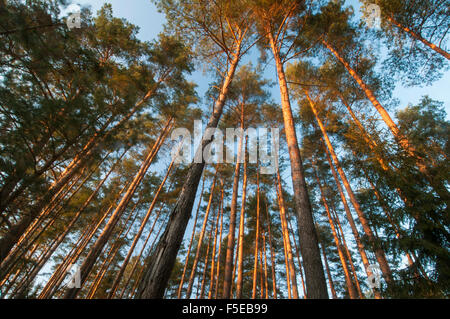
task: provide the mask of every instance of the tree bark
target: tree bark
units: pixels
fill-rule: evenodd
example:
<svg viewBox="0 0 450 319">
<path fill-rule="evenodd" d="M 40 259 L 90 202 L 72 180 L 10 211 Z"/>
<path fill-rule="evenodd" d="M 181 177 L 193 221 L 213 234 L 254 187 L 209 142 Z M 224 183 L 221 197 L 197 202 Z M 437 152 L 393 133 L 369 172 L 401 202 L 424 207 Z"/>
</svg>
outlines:
<svg viewBox="0 0 450 319">
<path fill-rule="evenodd" d="M 416 165 L 420 171 L 428 181 L 438 195 L 447 203 L 450 199 L 450 194 L 444 184 L 440 180 L 436 180 L 430 172 L 426 164 L 425 159 L 418 155 L 414 147 L 410 142 L 407 137 L 402 134 L 397 126 L 388 113 L 377 99 L 374 93 L 357 73 L 350 65 L 329 43 L 324 40 L 322 40 L 323 45 L 337 58 L 362 89 L 375 108 L 377 110 L 388 127 L 399 145 L 404 149 L 411 158 L 415 159 Z"/>
<path fill-rule="evenodd" d="M 320 191 L 321 197 L 327 216 L 334 240 L 343 269 L 348 292 L 351 299 L 358 299 L 358 295 L 356 290 L 353 284 L 349 268 L 348 267 L 346 259 L 342 250 L 342 247 L 339 239 L 337 233 L 330 211 L 329 207 L 324 194 L 320 179 L 318 175 L 317 168 L 315 168 L 315 174 L 318 185 Z"/>
<path fill-rule="evenodd" d="M 365 233 L 373 247 L 376 257 L 382 272 L 387 283 L 390 284 L 393 282 L 392 273 L 383 250 L 377 245 L 376 240 L 369 223 L 356 198 L 345 174 L 340 165 L 340 163 L 329 138 L 324 125 L 319 117 L 315 104 L 310 97 L 307 91 L 305 89 L 305 94 L 309 102 L 311 108 L 314 114 L 321 131 L 327 147 L 330 154 L 342 180 L 352 203 L 356 211 Z"/>
<path fill-rule="evenodd" d="M 407 33 L 413 38 L 421 42 L 436 52 L 440 54 L 447 59 L 450 60 L 450 54 L 440 47 L 422 37 L 421 35 L 415 32 L 411 29 L 405 26 L 404 26 L 400 23 L 391 15 L 387 15 L 387 19 L 389 22 L 403 31 Z"/>
<path fill-rule="evenodd" d="M 301 253 L 303 257 L 308 298 L 313 299 L 327 299 L 328 295 L 318 243 L 317 236 L 314 226 L 310 201 L 305 180 L 303 165 L 297 139 L 288 88 L 283 64 L 280 57 L 280 50 L 272 34 L 269 29 L 268 38 L 276 64 L 281 96 L 282 110 L 284 121 L 285 130 L 291 165 L 291 172 L 299 232 Z"/>
<path fill-rule="evenodd" d="M 218 167 L 216 167 L 216 171 L 211 188 L 211 190 L 207 206 L 204 217 L 202 228 L 198 240 L 196 253 L 193 264 L 189 279 L 188 286 L 186 293 L 186 299 L 190 299 L 192 291 L 194 280 L 196 274 L 197 266 L 199 259 L 205 233 L 211 208 L 214 192 L 218 170 Z"/>
<path fill-rule="evenodd" d="M 162 298 L 169 278 L 175 262 L 177 254 L 184 236 L 187 225 L 190 218 L 198 187 L 205 163 L 203 157 L 201 163 L 192 163 L 181 192 L 179 196 L 176 204 L 172 211 L 168 224 L 154 253 L 150 258 L 150 262 L 145 272 L 144 278 L 135 297 L 144 299 L 157 298 Z M 241 50 L 242 38 L 235 44 L 236 49 L 225 79 L 222 86 L 219 97 L 216 102 L 213 112 L 208 123 L 207 128 L 216 128 L 219 122 L 231 83 L 241 56 Z M 213 141 L 210 139 L 203 139 L 197 153 L 203 153 L 204 148 Z"/>
</svg>

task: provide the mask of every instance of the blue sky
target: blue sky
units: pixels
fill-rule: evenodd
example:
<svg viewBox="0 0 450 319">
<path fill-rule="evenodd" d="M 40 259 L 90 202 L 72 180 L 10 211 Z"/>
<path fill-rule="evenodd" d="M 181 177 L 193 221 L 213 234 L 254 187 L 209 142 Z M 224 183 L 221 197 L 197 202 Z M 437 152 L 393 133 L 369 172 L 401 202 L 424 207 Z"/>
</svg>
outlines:
<svg viewBox="0 0 450 319">
<path fill-rule="evenodd" d="M 76 3 L 83 5 L 90 5 L 94 13 L 105 3 L 112 4 L 114 16 L 123 18 L 140 27 L 139 38 L 145 41 L 150 41 L 156 38 L 158 34 L 163 30 L 164 16 L 158 12 L 154 4 L 149 0 L 75 0 Z M 422 87 L 406 88 L 399 86 L 395 89 L 393 96 L 400 101 L 400 108 L 406 107 L 409 103 L 414 104 L 418 104 L 423 95 L 428 95 L 432 98 L 444 102 L 447 113 L 447 119 L 450 119 L 450 72 L 447 72 L 440 81 L 435 82 L 431 87 Z M 205 92 L 208 88 L 210 80 L 207 76 L 200 71 L 196 71 L 190 79 L 198 85 L 198 95 L 203 98 Z M 273 81 L 276 81 L 276 73 L 273 63 L 270 63 L 265 71 L 264 76 Z M 280 103 L 280 95 L 278 86 L 274 86 L 272 90 L 273 99 Z M 255 66 L 257 62 L 256 57 L 253 55 L 245 58 L 245 62 L 252 60 Z M 351 0 L 346 2 L 353 5 L 356 9 L 359 5 L 359 0 Z M 189 226 L 185 236 L 190 236 L 191 230 L 191 226 Z M 291 187 L 290 182 L 290 178 L 286 178 L 289 188 Z M 205 101 L 208 106 L 209 101 Z M 197 203 L 193 206 L 196 207 Z"/>
<path fill-rule="evenodd" d="M 157 37 L 158 33 L 162 31 L 165 19 L 163 15 L 158 12 L 154 4 L 149 0 L 77 0 L 76 3 L 83 5 L 91 5 L 93 13 L 96 12 L 104 3 L 108 3 L 112 4 L 114 15 L 123 18 L 140 27 L 139 38 L 142 40 L 151 40 Z M 447 114 L 447 119 L 450 119 L 450 70 L 438 81 L 431 86 L 427 87 L 421 87 L 405 88 L 399 85 L 395 90 L 393 96 L 400 100 L 400 108 L 406 107 L 409 103 L 414 104 L 418 104 L 422 96 L 427 95 L 436 100 L 444 102 Z M 198 91 L 200 97 L 204 97 L 204 92 L 208 89 L 209 79 L 201 72 L 195 72 L 192 76 L 192 81 L 196 82 L 199 86 Z M 265 76 L 268 77 L 273 73 L 271 80 L 275 81 L 275 72 L 273 63 L 266 68 Z M 272 92 L 274 100 L 280 102 L 280 96 L 278 87 L 274 86 Z M 356 0 L 351 0 L 346 2 L 353 5 L 356 8 L 360 2 Z"/>
</svg>

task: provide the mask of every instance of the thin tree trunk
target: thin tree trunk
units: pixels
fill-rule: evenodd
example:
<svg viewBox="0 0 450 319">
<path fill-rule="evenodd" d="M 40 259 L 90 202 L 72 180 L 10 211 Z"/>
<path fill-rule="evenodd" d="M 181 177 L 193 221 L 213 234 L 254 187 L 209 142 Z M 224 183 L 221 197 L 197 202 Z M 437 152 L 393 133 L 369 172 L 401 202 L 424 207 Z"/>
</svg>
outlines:
<svg viewBox="0 0 450 319">
<path fill-rule="evenodd" d="M 216 225 L 214 231 L 214 241 L 212 253 L 211 262 L 210 281 L 210 285 L 208 295 L 208 299 L 211 299 L 212 295 L 214 281 L 215 263 L 217 241 L 217 237 L 219 225 L 219 219 L 221 215 L 220 206 L 220 202 L 219 205 L 217 213 L 217 218 L 215 224 Z"/>
<path fill-rule="evenodd" d="M 258 266 L 259 239 L 260 223 L 260 185 L 259 164 L 257 167 L 257 204 L 256 213 L 257 211 L 256 218 L 256 235 L 255 242 L 254 257 L 253 278 L 252 299 L 256 299 L 257 274 Z"/>
<path fill-rule="evenodd" d="M 221 199 L 220 203 L 221 217 L 221 223 L 219 235 L 219 246 L 217 258 L 217 267 L 216 272 L 215 291 L 214 295 L 216 296 L 213 298 L 217 299 L 219 291 L 219 286 L 220 268 L 220 264 L 221 250 L 222 244 L 223 224 L 223 215 L 224 195 L 224 188 L 223 181 L 221 181 Z"/>
<path fill-rule="evenodd" d="M 271 257 L 271 263 L 272 279 L 273 295 L 273 299 L 277 299 L 277 282 L 276 277 L 275 262 L 275 258 L 273 248 L 273 242 L 271 228 L 271 220 L 269 210 L 267 206 L 267 201 L 266 204 L 266 211 L 268 224 L 269 242 Z"/>
<path fill-rule="evenodd" d="M 288 220 L 288 229 L 289 231 L 292 235 L 292 241 L 293 241 L 296 253 L 297 260 L 299 265 L 300 274 L 302 285 L 303 292 L 304 296 L 304 300 L 306 297 L 306 290 L 303 272 L 303 269 L 302 264 L 300 258 L 300 253 L 295 239 L 295 235 L 289 219 Z"/>
<path fill-rule="evenodd" d="M 322 248 L 322 252 L 325 266 L 329 284 L 331 292 L 332 292 L 332 298 L 334 299 L 338 299 L 332 278 L 329 266 L 323 243 L 321 243 Z M 320 238 L 319 236 L 319 240 L 320 242 Z"/>
<path fill-rule="evenodd" d="M 325 128 L 318 114 L 315 104 L 312 100 L 309 95 L 305 89 L 305 94 L 310 104 L 312 110 L 314 114 L 321 131 L 329 152 L 337 169 L 346 189 L 352 203 L 363 227 L 364 232 L 373 246 L 374 252 L 383 274 L 387 283 L 391 284 L 393 280 L 391 271 L 384 252 L 376 243 L 376 239 L 370 227 L 370 225 L 357 200 L 354 194 L 350 184 L 343 170 L 340 165 L 339 161 L 329 138 Z"/>
<path fill-rule="evenodd" d="M 369 278 L 373 275 L 372 271 L 370 269 L 370 265 L 365 249 L 365 247 L 361 240 L 359 233 L 352 215 L 347 201 L 345 197 L 344 192 L 340 183 L 338 175 L 334 166 L 327 147 L 323 143 L 322 139 L 322 147 L 326 155 L 332 174 L 334 178 L 346 213 L 347 219 L 349 223 L 357 245 L 366 273 Z M 380 293 L 374 288 L 373 291 L 375 298 L 380 299 L 381 297 Z"/>
<path fill-rule="evenodd" d="M 349 268 L 348 267 L 346 259 L 342 250 L 342 247 L 338 237 L 336 229 L 330 211 L 328 204 L 326 200 L 320 180 L 318 174 L 316 166 L 315 168 L 315 174 L 318 185 L 320 192 L 322 201 L 327 215 L 328 221 L 332 231 L 332 233 L 341 263 L 344 271 L 344 275 L 350 299 L 358 299 L 358 295 L 356 290 L 353 284 Z"/>
<path fill-rule="evenodd" d="M 197 299 L 204 299 L 206 283 L 206 277 L 208 268 L 209 254 L 212 239 L 212 235 L 214 231 L 214 230 L 217 226 L 215 222 L 214 221 L 212 227 L 211 225 L 211 230 L 209 236 L 208 244 L 205 258 L 204 265 L 205 265 L 204 268 L 202 280 L 201 285 L 200 297 Z"/>
<path fill-rule="evenodd" d="M 128 216 L 123 225 L 119 230 L 118 236 L 115 241 L 111 245 L 110 249 L 106 255 L 104 260 L 102 264 L 99 268 L 99 270 L 92 283 L 92 285 L 88 292 L 86 299 L 92 299 L 96 292 L 103 278 L 120 249 L 121 239 L 126 238 L 131 229 L 139 214 L 135 214 L 133 220 L 128 228 L 127 227 L 129 221 L 133 215 L 134 212 L 140 203 L 140 201 L 138 201 L 131 210 Z M 124 235 L 125 230 L 127 230 Z"/>
<path fill-rule="evenodd" d="M 405 32 L 409 34 L 410 36 L 419 41 L 433 50 L 438 53 L 445 57 L 446 59 L 450 60 L 450 53 L 447 52 L 443 49 L 437 45 L 425 39 L 419 34 L 415 32 L 414 31 L 398 22 L 392 15 L 387 15 L 387 20 L 400 29 Z"/>
<path fill-rule="evenodd" d="M 245 225 L 245 204 L 246 200 L 247 180 L 247 153 L 248 135 L 245 139 L 244 156 L 243 179 L 241 209 L 240 217 L 239 234 L 238 259 L 237 257 L 238 267 L 238 274 L 236 288 L 236 299 L 241 299 L 242 297 L 243 270 L 244 235 L 245 229 L 244 230 Z"/>
<path fill-rule="evenodd" d="M 115 226 L 122 216 L 122 215 L 128 204 L 145 175 L 155 157 L 169 132 L 170 128 L 173 126 L 172 122 L 172 118 L 169 118 L 164 129 L 143 162 L 139 171 L 135 176 L 132 183 L 128 188 L 126 193 L 113 213 L 98 239 L 90 250 L 81 267 L 80 268 L 80 280 L 81 286 L 85 281 L 89 273 L 102 251 L 113 231 Z M 81 288 L 71 288 L 73 289 L 68 289 L 64 296 L 64 299 L 75 299 Z"/>
<path fill-rule="evenodd" d="M 414 147 L 410 142 L 407 137 L 402 134 L 397 126 L 388 113 L 377 99 L 374 93 L 350 65 L 329 43 L 324 40 L 322 40 L 323 45 L 340 61 L 364 92 L 375 108 L 377 110 L 388 127 L 396 140 L 399 144 L 411 157 L 415 159 L 416 164 L 420 172 L 424 175 L 438 195 L 446 202 L 450 199 L 450 193 L 440 180 L 436 180 L 429 171 L 424 158 L 420 157 L 417 153 Z"/>
<path fill-rule="evenodd" d="M 333 209 L 331 210 L 334 216 L 334 219 L 338 227 L 338 235 L 340 231 L 343 246 L 346 252 L 347 258 L 351 267 L 352 273 L 353 273 L 354 281 L 358 294 L 360 299 L 364 299 L 357 274 L 352 258 L 351 254 L 346 241 L 344 232 L 343 231 L 338 214 L 336 212 L 335 208 L 332 206 Z"/>
<path fill-rule="evenodd" d="M 190 299 L 194 282 L 194 279 L 196 274 L 197 266 L 199 259 L 205 233 L 212 204 L 212 203 L 218 170 L 218 166 L 217 165 L 214 178 L 212 183 L 211 190 L 207 206 L 204 217 L 202 228 L 198 240 L 196 253 L 191 271 L 187 289 L 186 294 L 186 299 Z"/>
<path fill-rule="evenodd" d="M 233 186 L 232 198 L 230 208 L 229 227 L 227 249 L 225 265 L 225 270 L 223 298 L 228 300 L 231 296 L 231 291 L 233 279 L 233 264 L 234 256 L 236 224 L 237 206 L 238 191 L 240 176 L 240 164 L 242 156 L 243 139 L 243 135 L 241 135 L 239 140 L 238 147 L 238 151 L 235 168 Z M 243 129 L 243 124 L 241 121 L 241 129 Z"/>
<path fill-rule="evenodd" d="M 266 245 L 266 236 L 265 232 L 262 232 L 263 244 L 263 248 L 264 266 L 264 275 L 265 283 L 264 281 L 265 293 L 265 299 L 269 299 L 268 278 L 267 262 Z"/>
<path fill-rule="evenodd" d="M 177 294 L 177 298 L 180 299 L 185 276 L 188 265 L 191 250 L 194 237 L 195 236 L 197 223 L 199 212 L 202 202 L 204 190 L 204 186 L 206 177 L 206 175 L 204 175 L 201 189 L 199 201 L 196 212 L 191 236 L 186 257 L 182 275 L 181 278 Z"/>
<path fill-rule="evenodd" d="M 293 299 L 299 299 L 298 292 L 298 287 L 292 250 L 287 222 L 285 205 L 282 186 L 281 183 L 281 179 L 278 166 L 277 167 L 277 186 L 280 205 L 280 217 L 282 229 L 282 233 L 284 238 L 284 243 L 286 248 L 287 258 L 287 263 L 289 266 L 289 272 L 288 272 L 290 280 L 289 279 L 292 290 L 292 295 Z"/>
</svg>

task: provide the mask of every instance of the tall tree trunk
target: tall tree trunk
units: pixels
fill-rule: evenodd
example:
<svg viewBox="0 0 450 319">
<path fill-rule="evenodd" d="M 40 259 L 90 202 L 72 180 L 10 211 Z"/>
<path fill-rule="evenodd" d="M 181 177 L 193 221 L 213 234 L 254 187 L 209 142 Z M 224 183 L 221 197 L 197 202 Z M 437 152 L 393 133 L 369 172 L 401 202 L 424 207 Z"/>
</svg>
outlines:
<svg viewBox="0 0 450 319">
<path fill-rule="evenodd" d="M 253 277 L 252 298 L 253 299 L 257 298 L 256 297 L 257 276 L 258 264 L 259 240 L 260 222 L 260 181 L 259 164 L 257 167 L 257 192 L 256 223 L 256 236 L 255 241 L 254 258 Z"/>
<path fill-rule="evenodd" d="M 299 298 L 298 293 L 298 287 L 293 256 L 288 227 L 286 215 L 286 211 L 282 187 L 281 183 L 281 179 L 278 166 L 277 167 L 277 193 L 279 200 L 280 210 L 280 218 L 282 230 L 283 240 L 286 250 L 287 264 L 289 268 L 287 275 L 289 277 L 288 286 L 290 285 L 292 289 L 292 296 L 295 300 Z"/>
<path fill-rule="evenodd" d="M 135 214 L 131 224 L 127 227 L 128 223 L 136 209 L 140 203 L 138 200 L 131 210 L 129 214 L 124 223 L 120 229 L 118 235 L 116 239 L 111 245 L 110 249 L 106 255 L 104 260 L 102 264 L 99 268 L 98 272 L 94 279 L 86 297 L 86 299 L 92 299 L 100 285 L 101 282 L 104 276 L 107 272 L 110 266 L 115 258 L 121 247 L 121 239 L 126 238 L 128 234 L 131 230 L 139 214 Z"/>
<path fill-rule="evenodd" d="M 415 32 L 411 29 L 405 26 L 404 26 L 400 23 L 391 15 L 386 15 L 387 19 L 389 22 L 403 31 L 407 33 L 413 38 L 421 42 L 436 52 L 440 54 L 446 58 L 446 59 L 450 60 L 450 53 L 447 52 L 443 49 L 437 45 L 425 39 L 419 34 Z"/>
<path fill-rule="evenodd" d="M 273 246 L 273 242 L 271 228 L 271 220 L 267 202 L 266 203 L 266 212 L 268 224 L 269 242 L 270 251 L 271 257 L 271 263 L 272 279 L 273 295 L 273 299 L 277 299 L 277 282 L 276 278 L 275 261 L 274 251 Z"/>
<path fill-rule="evenodd" d="M 225 299 L 229 299 L 231 295 L 231 290 L 233 279 L 233 265 L 235 242 L 235 235 L 236 223 L 238 190 L 240 177 L 240 162 L 242 157 L 243 135 L 241 135 L 239 140 L 238 147 L 238 151 L 234 175 L 233 188 L 231 204 L 230 208 L 229 227 L 227 249 L 225 265 L 225 271 L 223 297 Z M 243 129 L 243 124 L 241 121 L 241 129 Z"/>
<path fill-rule="evenodd" d="M 266 236 L 265 232 L 262 232 L 263 246 L 264 267 L 264 275 L 265 283 L 264 281 L 265 293 L 265 299 L 269 299 L 268 276 L 267 263 L 266 244 Z"/>
<path fill-rule="evenodd" d="M 187 225 L 190 218 L 198 187 L 205 163 L 203 157 L 201 163 L 192 163 L 181 192 L 173 209 L 167 226 L 145 272 L 145 276 L 137 292 L 136 297 L 145 299 L 156 298 L 162 298 L 169 278 L 175 262 L 177 254 L 184 236 Z M 216 128 L 220 120 L 231 83 L 241 56 L 242 37 L 236 44 L 234 54 L 225 78 L 218 98 L 208 124 L 206 128 Z M 202 139 L 201 145 L 197 151 L 197 154 L 203 154 L 203 149 L 212 142 L 212 138 L 208 139 Z"/>
<path fill-rule="evenodd" d="M 238 258 L 237 257 L 238 267 L 238 272 L 236 288 L 236 299 L 241 299 L 242 297 L 243 270 L 243 262 L 244 242 L 245 228 L 244 230 L 245 224 L 245 204 L 246 200 L 247 180 L 247 155 L 248 135 L 245 139 L 244 156 L 243 179 L 242 193 L 241 208 L 240 216 L 239 235 Z"/>
<path fill-rule="evenodd" d="M 219 286 L 220 268 L 220 264 L 221 250 L 222 244 L 223 224 L 223 215 L 224 195 L 224 187 L 222 179 L 221 182 L 221 198 L 220 203 L 221 219 L 221 223 L 219 235 L 219 246 L 217 258 L 216 279 L 215 283 L 215 287 L 214 298 L 216 299 L 218 298 L 219 290 Z"/>
<path fill-rule="evenodd" d="M 329 283 L 330 289 L 332 293 L 332 298 L 334 299 L 338 299 L 332 278 L 331 273 L 328 262 L 327 257 L 325 252 L 325 248 L 323 244 L 324 243 L 321 243 L 322 249 L 322 251 L 325 267 Z M 319 236 L 319 240 L 320 242 L 320 238 Z"/>
<path fill-rule="evenodd" d="M 393 280 L 391 271 L 384 252 L 377 244 L 376 240 L 369 223 L 356 198 L 345 174 L 341 166 L 324 126 L 320 118 L 317 110 L 315 104 L 310 97 L 307 91 L 305 89 L 305 94 L 308 100 L 317 122 L 319 126 L 329 152 L 344 184 L 344 186 L 356 211 L 365 233 L 373 247 L 379 265 L 387 283 L 391 284 Z"/>
<path fill-rule="evenodd" d="M 360 299 L 364 299 L 357 274 L 356 269 L 353 262 L 351 254 L 346 241 L 344 232 L 341 225 L 339 217 L 334 206 L 332 206 L 331 212 L 333 213 L 334 217 L 334 219 L 338 227 L 338 235 L 340 231 L 340 237 L 348 259 L 353 274 L 354 280 L 355 285 Z"/>
<path fill-rule="evenodd" d="M 140 260 L 150 238 L 153 233 L 153 231 L 157 221 L 158 221 L 164 205 L 161 205 L 160 209 L 159 209 L 151 228 L 143 244 L 139 254 L 137 256 L 126 282 L 125 281 L 124 288 L 121 293 L 119 298 L 122 299 L 127 289 L 128 285 L 133 277 L 134 275 Z"/>
<path fill-rule="evenodd" d="M 353 284 L 349 268 L 348 267 L 346 259 L 342 250 L 342 247 L 338 237 L 337 233 L 329 207 L 324 194 L 322 185 L 318 175 L 317 168 L 315 168 L 315 174 L 318 185 L 320 192 L 322 201 L 327 215 L 328 221 L 332 231 L 332 233 L 341 263 L 343 268 L 344 274 L 345 279 L 350 299 L 358 299 L 358 295 L 356 290 Z"/>
<path fill-rule="evenodd" d="M 300 258 L 300 254 L 299 249 L 296 242 L 295 238 L 295 234 L 292 227 L 289 218 L 288 221 L 288 229 L 289 231 L 292 235 L 292 241 L 294 244 L 297 259 L 299 266 L 301 280 L 303 292 L 303 298 L 306 299 L 306 290 L 303 272 L 303 269 L 302 264 Z"/>
<path fill-rule="evenodd" d="M 396 140 L 403 149 L 414 159 L 419 170 L 425 177 L 436 192 L 446 203 L 450 200 L 450 194 L 444 184 L 440 180 L 436 180 L 430 172 L 426 164 L 425 159 L 418 155 L 414 147 L 410 142 L 407 137 L 402 134 L 397 126 L 388 113 L 377 99 L 374 93 L 357 73 L 350 65 L 329 43 L 324 40 L 322 40 L 323 45 L 337 58 L 362 89 L 375 108 L 377 110 L 388 127 Z"/>
<path fill-rule="evenodd" d="M 287 83 L 283 63 L 280 56 L 280 50 L 275 41 L 270 30 L 267 32 L 276 65 L 280 89 L 282 108 L 286 137 L 288 146 L 291 165 L 291 171 L 298 225 L 300 241 L 300 248 L 304 263 L 308 299 L 327 299 L 328 295 L 318 243 L 317 236 L 314 226 L 311 207 L 305 179 L 303 165 L 297 139 Z"/>
<path fill-rule="evenodd" d="M 217 213 L 217 218 L 215 222 L 214 237 L 214 241 L 211 260 L 210 282 L 210 283 L 208 295 L 208 298 L 211 299 L 214 285 L 214 281 L 215 263 L 217 241 L 217 237 L 219 225 L 219 219 L 221 215 L 220 204 L 219 202 L 219 205 Z"/>
<path fill-rule="evenodd" d="M 211 245 L 212 240 L 212 236 L 214 232 L 214 230 L 217 226 L 217 224 L 214 220 L 213 222 L 209 236 L 208 244 L 204 263 L 204 268 L 202 280 L 201 285 L 200 295 L 198 299 L 204 299 L 206 283 L 206 277 L 208 269 L 209 253 Z M 219 215 L 217 211 L 217 216 Z M 213 269 L 212 267 L 211 265 L 211 269 Z"/>
</svg>

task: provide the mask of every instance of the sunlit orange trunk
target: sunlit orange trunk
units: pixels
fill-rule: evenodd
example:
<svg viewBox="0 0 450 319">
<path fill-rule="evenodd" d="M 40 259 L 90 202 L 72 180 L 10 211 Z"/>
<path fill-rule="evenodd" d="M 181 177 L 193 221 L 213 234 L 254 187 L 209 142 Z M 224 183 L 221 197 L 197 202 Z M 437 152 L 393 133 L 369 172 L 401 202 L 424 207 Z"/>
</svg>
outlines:
<svg viewBox="0 0 450 319">
<path fill-rule="evenodd" d="M 284 253 L 284 257 L 286 272 L 286 280 L 288 296 L 288 300 L 292 298 L 292 291 L 290 281 L 289 261 L 287 249 L 283 227 L 282 228 L 283 248 Z M 280 201 L 280 197 L 278 194 L 278 189 L 276 186 L 278 204 L 280 211 L 282 206 Z"/>
<path fill-rule="evenodd" d="M 376 246 L 376 240 L 368 221 L 359 204 L 348 180 L 343 170 L 340 165 L 340 163 L 329 138 L 325 128 L 320 118 L 314 102 L 305 89 L 305 94 L 319 126 L 329 152 L 338 171 L 345 188 L 356 211 L 365 233 L 369 240 L 373 245 L 375 254 L 385 279 L 389 285 L 392 281 L 392 274 L 384 252 L 381 248 Z"/>
<path fill-rule="evenodd" d="M 207 206 L 204 217 L 202 228 L 198 240 L 196 253 L 193 264 L 191 272 L 186 293 L 186 299 L 190 299 L 192 291 L 194 280 L 196 273 L 202 245 L 208 220 L 213 198 L 217 175 L 218 170 L 216 169 L 215 176 L 214 176 L 211 188 L 211 190 Z"/>
<path fill-rule="evenodd" d="M 284 239 L 284 244 L 286 248 L 287 258 L 287 263 L 289 266 L 289 274 L 290 282 L 292 290 L 292 296 L 294 299 L 298 299 L 298 289 L 296 276 L 292 250 L 286 216 L 284 199 L 283 194 L 281 183 L 281 179 L 278 168 L 277 170 L 277 192 L 279 199 L 280 207 L 279 212 L 280 210 L 280 217 L 282 230 L 282 234 Z"/>
<path fill-rule="evenodd" d="M 408 153 L 410 157 L 414 158 L 417 166 L 419 170 L 427 179 L 436 192 L 443 200 L 447 201 L 450 199 L 450 195 L 442 181 L 436 180 L 429 171 L 424 158 L 420 157 L 417 153 L 414 146 L 410 142 L 407 137 L 402 134 L 397 126 L 388 113 L 377 99 L 373 92 L 358 74 L 350 65 L 329 43 L 322 39 L 322 43 L 341 63 L 358 84 L 365 93 L 367 97 L 381 116 L 393 135 L 399 145 Z"/>
<path fill-rule="evenodd" d="M 288 144 L 291 167 L 291 173 L 300 239 L 300 248 L 303 259 L 308 298 L 315 299 L 324 299 L 328 298 L 328 294 L 316 231 L 314 225 L 311 207 L 305 179 L 303 165 L 296 134 L 286 77 L 284 70 L 284 65 L 280 56 L 280 43 L 276 43 L 271 28 L 268 24 L 266 32 L 275 61 L 280 89 L 282 109 L 286 139 Z"/>
<path fill-rule="evenodd" d="M 257 167 L 257 197 L 256 218 L 256 233 L 255 242 L 254 257 L 253 276 L 252 297 L 252 299 L 256 299 L 257 274 L 258 268 L 258 263 L 259 243 L 260 221 L 260 185 L 259 164 Z"/>
<path fill-rule="evenodd" d="M 347 288 L 351 299 L 358 299 L 358 295 L 356 290 L 353 284 L 350 272 L 348 268 L 347 262 L 342 249 L 332 217 L 330 211 L 329 207 L 324 194 L 320 179 L 317 172 L 317 168 L 315 168 L 315 174 L 318 185 L 320 191 L 321 197 L 327 216 L 330 227 L 331 227 L 332 233 L 338 253 L 344 272 Z"/>
<path fill-rule="evenodd" d="M 244 235 L 245 229 L 244 231 L 245 221 L 245 204 L 246 200 L 247 180 L 247 152 L 248 136 L 246 136 L 244 152 L 244 156 L 243 179 L 242 193 L 241 210 L 240 217 L 239 234 L 238 259 L 238 273 L 236 287 L 236 299 L 241 299 L 242 295 L 243 271 L 243 257 L 244 239 Z"/>
<path fill-rule="evenodd" d="M 391 15 L 387 15 L 387 20 L 400 29 L 407 33 L 412 37 L 417 40 L 418 40 L 436 52 L 440 54 L 446 58 L 450 60 L 450 53 L 447 52 L 437 45 L 425 39 L 417 33 L 412 30 L 409 28 L 401 24 Z"/>
<path fill-rule="evenodd" d="M 269 243 L 271 258 L 271 267 L 272 275 L 273 299 L 277 299 L 277 284 L 275 266 L 275 259 L 273 246 L 272 242 L 271 221 L 269 210 L 267 206 L 267 201 L 266 203 L 266 212 L 268 225 Z"/>
</svg>

